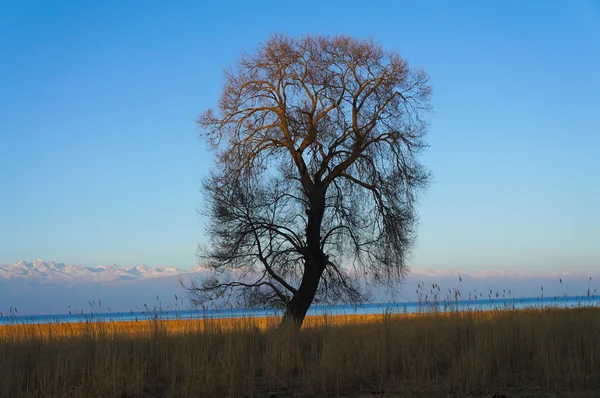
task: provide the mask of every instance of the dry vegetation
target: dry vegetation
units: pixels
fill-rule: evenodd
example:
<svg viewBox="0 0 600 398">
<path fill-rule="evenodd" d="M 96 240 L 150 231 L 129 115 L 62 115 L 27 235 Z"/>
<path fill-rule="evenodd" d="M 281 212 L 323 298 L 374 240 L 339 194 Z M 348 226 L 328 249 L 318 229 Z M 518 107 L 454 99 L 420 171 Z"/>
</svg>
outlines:
<svg viewBox="0 0 600 398">
<path fill-rule="evenodd" d="M 328 316 L 309 317 L 300 333 L 287 333 L 274 330 L 278 320 L 273 318 L 120 322 L 89 322 L 77 324 L 11 325 L 0 327 L 0 397 L 158 397 L 349 396 L 377 394 L 381 396 L 519 396 L 562 396 L 568 393 L 598 395 L 592 391 L 600 388 L 600 308 L 554 309 L 509 311 L 504 310 L 404 315 Z"/>
</svg>

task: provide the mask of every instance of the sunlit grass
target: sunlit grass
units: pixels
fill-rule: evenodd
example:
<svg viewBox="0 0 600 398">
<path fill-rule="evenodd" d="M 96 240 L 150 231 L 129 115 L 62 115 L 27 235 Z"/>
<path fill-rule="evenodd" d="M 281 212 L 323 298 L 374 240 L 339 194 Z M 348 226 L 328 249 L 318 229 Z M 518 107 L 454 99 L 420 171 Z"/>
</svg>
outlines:
<svg viewBox="0 0 600 398">
<path fill-rule="evenodd" d="M 551 392 L 600 389 L 600 308 L 549 309 L 540 309 L 421 313 L 417 314 L 325 315 L 308 317 L 300 333 L 276 331 L 279 319 L 274 317 L 220 319 L 163 320 L 34 324 L 13 324 L 0 327 L 0 396 L 49 397 L 159 396 L 186 397 L 218 397 L 259 396 L 264 393 L 301 393 L 305 396 L 329 396 L 381 393 L 427 396 L 461 395 L 529 388 Z"/>
</svg>

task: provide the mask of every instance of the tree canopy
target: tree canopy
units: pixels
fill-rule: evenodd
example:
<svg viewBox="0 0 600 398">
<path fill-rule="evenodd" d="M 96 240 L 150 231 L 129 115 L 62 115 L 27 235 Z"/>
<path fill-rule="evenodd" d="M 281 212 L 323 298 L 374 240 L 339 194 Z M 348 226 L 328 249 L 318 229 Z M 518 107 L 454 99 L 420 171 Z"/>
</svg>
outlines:
<svg viewBox="0 0 600 398">
<path fill-rule="evenodd" d="M 426 144 L 427 116 L 431 110 L 429 78 L 422 70 L 413 68 L 396 52 L 385 50 L 375 42 L 343 36 L 330 37 L 310 36 L 295 38 L 272 36 L 267 42 L 259 45 L 254 53 L 243 53 L 236 65 L 224 72 L 224 85 L 217 109 L 209 109 L 199 117 L 200 135 L 216 154 L 216 163 L 203 184 L 207 202 L 204 212 L 208 217 L 209 245 L 200 248 L 199 255 L 214 272 L 214 276 L 187 287 L 196 301 L 216 299 L 239 289 L 239 296 L 250 306 L 279 306 L 286 309 L 284 320 L 300 326 L 311 303 L 318 301 L 362 302 L 367 296 L 352 276 L 361 273 L 380 281 L 402 278 L 407 268 L 406 257 L 416 236 L 416 197 L 427 184 L 430 175 L 419 162 L 419 155 Z"/>
</svg>

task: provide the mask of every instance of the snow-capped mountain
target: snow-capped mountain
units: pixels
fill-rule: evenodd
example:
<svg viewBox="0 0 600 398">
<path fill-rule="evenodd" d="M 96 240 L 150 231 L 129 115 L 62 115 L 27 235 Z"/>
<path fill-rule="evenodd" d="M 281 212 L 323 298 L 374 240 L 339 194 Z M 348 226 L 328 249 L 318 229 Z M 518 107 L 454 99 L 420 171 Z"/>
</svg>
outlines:
<svg viewBox="0 0 600 398">
<path fill-rule="evenodd" d="M 185 292 L 181 286 L 180 279 L 188 280 L 202 277 L 203 271 L 200 266 L 189 271 L 176 268 L 153 268 L 142 265 L 127 267 L 120 267 L 115 264 L 91 267 L 79 264 L 68 264 L 38 259 L 32 262 L 21 261 L 10 265 L 0 265 L 0 312 L 6 313 L 10 307 L 17 308 L 22 315 L 43 314 L 61 314 L 79 311 L 87 313 L 94 311 L 128 311 L 148 307 L 160 307 L 164 309 L 185 308 L 189 305 L 185 299 Z M 89 308 L 92 302 L 102 302 L 103 308 Z"/>
<path fill-rule="evenodd" d="M 148 267 L 144 265 L 131 266 L 122 268 L 115 264 L 91 267 L 78 264 L 76 265 L 38 259 L 32 262 L 20 261 L 11 265 L 0 265 L 0 279 L 6 279 L 23 278 L 33 280 L 87 282 L 105 282 L 135 280 L 146 278 L 155 278 L 207 272 L 205 267 L 198 265 L 188 271 L 173 267 Z M 475 271 L 461 270 L 444 270 L 412 269 L 408 275 L 408 279 L 418 280 L 420 278 L 428 279 L 441 278 L 504 278 L 548 278 L 575 277 L 587 277 L 592 275 L 580 274 L 569 272 L 548 272 L 540 273 L 521 271 L 495 270 L 479 270 Z"/>
<path fill-rule="evenodd" d="M 572 276 L 573 277 L 582 277 L 589 276 L 588 274 L 583 272 L 561 271 L 552 271 L 536 272 L 524 270 L 505 270 L 501 269 L 497 270 L 455 270 L 416 269 L 412 269 L 410 273 L 412 275 L 421 275 L 425 277 L 453 277 L 464 276 L 476 278 L 500 278 L 504 277 L 513 278 L 525 278 L 538 277 L 555 278 Z"/>
<path fill-rule="evenodd" d="M 24 278 L 32 280 L 42 280 L 56 282 L 61 281 L 66 282 L 71 281 L 76 282 L 107 282 L 125 280 L 131 280 L 143 278 L 154 278 L 168 276 L 180 275 L 186 273 L 187 271 L 175 268 L 152 268 L 142 265 L 121 268 L 114 264 L 103 266 L 89 267 L 82 265 L 78 265 L 59 263 L 52 261 L 45 261 L 40 258 L 30 263 L 22 260 L 12 265 L 0 265 L 0 278 L 8 279 L 19 278 Z"/>
<path fill-rule="evenodd" d="M 89 303 L 95 300 L 100 301 L 111 311 L 128 311 L 147 306 L 160 306 L 164 308 L 187 308 L 186 291 L 181 287 L 180 279 L 189 285 L 189 281 L 202 279 L 210 271 L 199 265 L 188 270 L 173 268 L 153 268 L 142 265 L 121 268 L 116 265 L 90 267 L 83 265 L 76 265 L 38 259 L 32 262 L 20 261 L 11 265 L 0 265 L 0 312 L 6 312 L 11 306 L 19 308 L 19 314 L 63 314 L 73 310 L 90 312 Z M 596 288 L 600 294 L 600 274 L 589 275 L 564 272 L 550 272 L 540 273 L 500 270 L 486 271 L 433 270 L 413 269 L 403 281 L 392 288 L 380 285 L 369 285 L 369 290 L 373 302 L 414 301 L 437 292 L 442 299 L 456 290 L 462 292 L 462 298 L 467 298 L 471 295 L 484 298 L 497 295 L 516 298 L 521 297 L 538 297 L 543 293 L 546 297 L 568 295 L 585 295 L 589 291 L 593 294 Z"/>
</svg>

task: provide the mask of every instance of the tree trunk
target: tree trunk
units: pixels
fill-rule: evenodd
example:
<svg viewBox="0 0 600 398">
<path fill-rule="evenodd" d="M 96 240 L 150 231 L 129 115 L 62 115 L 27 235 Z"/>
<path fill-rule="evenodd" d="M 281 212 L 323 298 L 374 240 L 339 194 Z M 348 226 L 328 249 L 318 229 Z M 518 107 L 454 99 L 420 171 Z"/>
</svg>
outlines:
<svg viewBox="0 0 600 398">
<path fill-rule="evenodd" d="M 321 277 L 326 265 L 326 257 L 321 248 L 321 228 L 325 207 L 325 189 L 321 187 L 312 187 L 309 200 L 312 207 L 306 212 L 308 217 L 306 231 L 306 253 L 304 253 L 304 272 L 300 286 L 293 298 L 289 301 L 281 323 L 280 328 L 284 327 L 299 331 L 307 312 L 313 301 L 318 288 Z"/>
<path fill-rule="evenodd" d="M 307 312 L 312 303 L 316 293 L 324 267 L 320 266 L 316 260 L 313 264 L 305 263 L 305 271 L 300 286 L 295 294 L 288 304 L 279 328 L 288 328 L 294 330 L 299 330 L 305 318 Z"/>
</svg>

